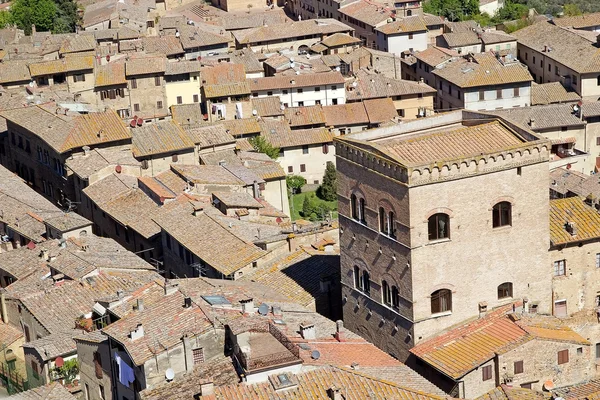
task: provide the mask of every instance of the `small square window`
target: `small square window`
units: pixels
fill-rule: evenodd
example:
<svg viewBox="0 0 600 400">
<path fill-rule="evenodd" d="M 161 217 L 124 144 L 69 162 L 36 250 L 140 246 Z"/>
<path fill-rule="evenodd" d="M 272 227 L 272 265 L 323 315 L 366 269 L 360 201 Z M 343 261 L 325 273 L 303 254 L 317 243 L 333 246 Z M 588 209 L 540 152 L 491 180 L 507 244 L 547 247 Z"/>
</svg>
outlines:
<svg viewBox="0 0 600 400">
<path fill-rule="evenodd" d="M 524 365 L 523 361 L 517 361 L 515 362 L 514 363 L 514 374 L 520 374 L 524 372 Z"/>
<path fill-rule="evenodd" d="M 564 364 L 569 362 L 569 351 L 570 350 L 566 349 L 558 352 L 558 363 L 559 365 Z"/>
<path fill-rule="evenodd" d="M 297 89 L 297 93 L 303 93 L 303 89 L 302 88 L 298 88 L 300 89 Z"/>
<path fill-rule="evenodd" d="M 303 154 L 309 154 L 309 147 L 308 145 L 304 145 L 303 144 L 302 149 Z"/>
<path fill-rule="evenodd" d="M 579 355 L 583 354 L 583 349 L 582 347 L 578 347 L 577 350 L 577 354 Z"/>
<path fill-rule="evenodd" d="M 288 173 L 293 173 L 293 166 L 288 166 Z"/>
<path fill-rule="evenodd" d="M 288 90 L 282 90 L 282 94 L 287 95 L 288 94 Z"/>
<path fill-rule="evenodd" d="M 302 172 L 306 172 L 306 169 L 305 164 L 301 164 L 300 167 L 300 171 Z"/>
<path fill-rule="evenodd" d="M 482 369 L 482 380 L 485 381 L 492 379 L 492 366 L 490 365 L 486 366 L 485 365 Z"/>
</svg>

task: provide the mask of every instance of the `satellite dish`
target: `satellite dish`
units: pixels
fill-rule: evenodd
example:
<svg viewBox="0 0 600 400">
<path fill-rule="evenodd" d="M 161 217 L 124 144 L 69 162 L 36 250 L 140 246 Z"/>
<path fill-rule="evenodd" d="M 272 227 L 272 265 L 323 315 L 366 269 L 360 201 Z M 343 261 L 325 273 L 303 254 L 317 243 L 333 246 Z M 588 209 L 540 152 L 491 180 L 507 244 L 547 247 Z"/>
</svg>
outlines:
<svg viewBox="0 0 600 400">
<path fill-rule="evenodd" d="M 317 350 L 313 350 L 311 354 L 312 359 L 317 360 L 319 359 L 321 355 L 319 351 Z"/>
<path fill-rule="evenodd" d="M 338 72 L 340 72 L 340 70 L 341 70 L 339 66 L 334 69 Z"/>
<path fill-rule="evenodd" d="M 165 376 L 168 381 L 173 380 L 175 376 L 175 374 L 172 368 L 168 368 L 165 372 Z"/>
<path fill-rule="evenodd" d="M 265 316 L 268 314 L 269 310 L 269 306 L 265 303 L 264 303 L 259 306 L 258 311 L 259 314 Z"/>
<path fill-rule="evenodd" d="M 255 108 L 253 111 L 252 109 L 252 114 L 253 116 L 257 116 L 257 111 Z"/>
<path fill-rule="evenodd" d="M 291 68 L 294 68 L 295 67 L 295 63 L 293 62 L 291 62 L 290 65 Z"/>
<path fill-rule="evenodd" d="M 352 81 L 352 85 L 355 89 L 357 87 L 357 83 L 355 80 L 353 83 Z"/>
</svg>

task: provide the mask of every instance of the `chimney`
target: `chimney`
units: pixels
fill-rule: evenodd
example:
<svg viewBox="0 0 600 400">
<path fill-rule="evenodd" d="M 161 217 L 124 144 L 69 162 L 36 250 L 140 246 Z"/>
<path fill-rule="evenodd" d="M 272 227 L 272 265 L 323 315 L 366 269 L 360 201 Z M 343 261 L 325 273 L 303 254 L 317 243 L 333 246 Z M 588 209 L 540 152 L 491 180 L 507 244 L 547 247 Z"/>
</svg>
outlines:
<svg viewBox="0 0 600 400">
<path fill-rule="evenodd" d="M 283 314 L 280 306 L 274 306 L 273 305 L 272 310 L 273 315 L 277 317 L 281 317 Z"/>
<path fill-rule="evenodd" d="M 479 308 L 479 318 L 481 318 L 485 317 L 487 313 L 487 309 L 488 305 L 487 302 L 483 301 L 485 302 L 479 302 L 478 306 Z"/>
<path fill-rule="evenodd" d="M 203 207 L 201 206 L 194 206 L 193 216 L 198 216 L 203 214 L 204 212 Z"/>
<path fill-rule="evenodd" d="M 143 299 L 137 299 L 137 310 L 140 311 L 144 311 L 144 303 Z"/>
<path fill-rule="evenodd" d="M 82 149 L 84 153 L 84 156 L 88 156 L 90 151 L 90 147 L 88 146 L 83 146 Z"/>
<path fill-rule="evenodd" d="M 333 400 L 343 400 L 342 394 L 340 389 L 335 386 L 333 386 L 328 389 L 327 390 L 327 395 L 328 399 Z"/>
<path fill-rule="evenodd" d="M 164 287 L 165 295 L 170 295 L 178 291 L 178 283 L 171 283 L 170 281 L 166 281 Z"/>
<path fill-rule="evenodd" d="M 245 314 L 253 314 L 254 312 L 254 303 L 252 298 L 248 298 L 250 299 L 240 300 L 240 302 L 242 306 L 242 312 Z"/>
<path fill-rule="evenodd" d="M 205 381 L 207 382 L 201 382 L 200 385 L 200 395 L 203 396 L 213 395 L 214 393 L 214 382 L 210 381 Z"/>
<path fill-rule="evenodd" d="M 49 261 L 49 253 L 47 249 L 43 249 L 40 253 L 40 258 L 45 261 Z"/>
<path fill-rule="evenodd" d="M 117 296 L 119 300 L 122 300 L 124 296 L 124 294 L 123 290 L 119 289 L 118 291 L 117 289 Z"/>
<path fill-rule="evenodd" d="M 571 234 L 571 236 L 577 236 L 577 230 L 576 226 L 574 222 L 568 222 L 565 224 L 565 228 L 567 232 Z"/>
<path fill-rule="evenodd" d="M 421 76 L 418 83 L 420 84 L 424 84 L 424 78 L 422 77 Z"/>
<path fill-rule="evenodd" d="M 185 297 L 184 300 L 184 307 L 186 308 L 190 308 L 192 304 L 192 299 L 189 297 Z"/>
<path fill-rule="evenodd" d="M 255 198 L 259 198 L 260 196 L 260 192 L 258 182 L 255 180 L 254 179 L 253 186 L 253 197 Z"/>
<path fill-rule="evenodd" d="M 300 333 L 304 340 L 315 340 L 316 338 L 316 332 L 315 325 L 311 323 L 305 322 L 300 325 Z"/>
<path fill-rule="evenodd" d="M 31 28 L 31 33 L 33 37 L 36 33 L 36 27 L 34 23 Z"/>
<path fill-rule="evenodd" d="M 335 338 L 340 342 L 344 342 L 345 340 L 345 336 L 343 330 L 343 321 L 341 320 L 337 320 L 336 323 L 336 331 Z"/>
<path fill-rule="evenodd" d="M 144 331 L 143 327 L 141 323 L 139 323 L 134 330 L 130 331 L 130 338 L 133 342 L 134 341 L 144 336 Z"/>
<path fill-rule="evenodd" d="M 529 124 L 531 129 L 534 129 L 535 127 L 535 119 L 532 117 L 530 117 Z"/>
</svg>

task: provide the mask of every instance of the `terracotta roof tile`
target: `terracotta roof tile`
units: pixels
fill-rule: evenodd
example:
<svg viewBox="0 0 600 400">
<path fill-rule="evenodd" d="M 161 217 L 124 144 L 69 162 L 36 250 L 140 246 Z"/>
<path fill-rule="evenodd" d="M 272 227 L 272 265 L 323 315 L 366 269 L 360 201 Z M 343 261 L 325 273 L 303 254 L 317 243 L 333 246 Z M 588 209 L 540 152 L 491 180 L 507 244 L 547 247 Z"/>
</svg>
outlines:
<svg viewBox="0 0 600 400">
<path fill-rule="evenodd" d="M 166 58 L 162 57 L 141 57 L 137 58 L 132 58 L 126 62 L 126 77 L 148 74 L 164 73 L 166 69 Z"/>
<path fill-rule="evenodd" d="M 600 11 L 595 13 L 587 13 L 582 15 L 574 16 L 563 16 L 559 18 L 554 18 L 551 22 L 555 25 L 563 27 L 579 29 L 586 28 L 595 27 L 600 25 Z"/>
<path fill-rule="evenodd" d="M 84 56 L 72 55 L 60 59 L 30 64 L 29 67 L 32 77 L 46 75 L 56 74 L 84 70 L 92 70 L 94 67 L 94 56 Z"/>
<path fill-rule="evenodd" d="M 325 116 L 323 112 L 323 107 L 319 104 L 314 106 L 292 107 L 286 108 L 284 112 L 285 119 L 291 127 L 296 127 L 316 125 L 323 125 L 325 122 Z"/>
<path fill-rule="evenodd" d="M 125 63 L 121 62 L 113 62 L 105 65 L 97 65 L 95 69 L 95 86 L 99 87 L 117 85 L 124 85 L 128 83 L 125 76 Z"/>
<path fill-rule="evenodd" d="M 543 105 L 555 103 L 576 102 L 582 99 L 576 92 L 568 92 L 560 82 L 549 82 L 551 83 L 540 84 L 532 83 L 531 92 L 531 105 Z"/>
<path fill-rule="evenodd" d="M 178 124 L 172 121 L 161 121 L 151 124 L 145 124 L 142 126 L 131 129 L 133 135 L 132 144 L 132 152 L 135 157 L 144 157 L 154 155 L 172 153 L 183 150 L 189 149 L 193 149 L 195 145 L 188 134 Z"/>
<path fill-rule="evenodd" d="M 323 86 L 324 85 L 343 85 L 345 81 L 340 72 L 325 72 L 327 73 L 304 74 L 289 76 L 281 76 L 258 78 L 253 78 L 247 79 L 252 92 L 276 89 L 290 89 L 296 87 Z"/>
<path fill-rule="evenodd" d="M 331 34 L 339 32 L 353 32 L 352 28 L 334 19 L 315 19 L 317 20 L 294 21 L 289 23 L 279 24 L 275 24 L 247 29 L 237 30 L 232 33 L 236 41 L 241 44 L 255 44 L 259 42 L 273 41 L 306 36 Z"/>
<path fill-rule="evenodd" d="M 597 238 L 600 237 L 600 215 L 597 210 L 585 204 L 583 198 L 577 197 L 570 197 L 570 198 L 550 200 L 550 240 L 553 245 L 563 244 Z M 574 223 L 577 235 L 573 235 L 567 231 L 566 226 L 567 221 Z"/>
<path fill-rule="evenodd" d="M 425 24 L 423 19 L 419 16 L 411 16 L 409 17 L 402 18 L 395 21 L 382 26 L 376 29 L 376 30 L 388 35 L 400 34 L 404 33 L 413 32 L 426 32 L 427 28 Z"/>
<path fill-rule="evenodd" d="M 500 61 L 491 53 L 474 54 L 472 62 L 463 58 L 449 63 L 443 64 L 441 68 L 437 69 L 432 73 L 462 88 L 499 85 L 522 82 L 531 82 L 533 79 L 528 71 L 527 67 L 518 62 L 508 63 L 504 64 Z"/>
<path fill-rule="evenodd" d="M 184 52 L 183 48 L 180 41 L 178 37 L 172 36 L 163 36 L 159 37 L 144 37 L 142 41 L 145 51 L 149 54 L 157 53 L 158 54 L 162 54 L 168 57 L 171 56 L 183 54 Z"/>
<path fill-rule="evenodd" d="M 57 382 L 52 382 L 52 383 L 12 395 L 11 398 L 15 400 L 73 400 L 78 399 L 68 391 L 64 386 Z"/>
</svg>

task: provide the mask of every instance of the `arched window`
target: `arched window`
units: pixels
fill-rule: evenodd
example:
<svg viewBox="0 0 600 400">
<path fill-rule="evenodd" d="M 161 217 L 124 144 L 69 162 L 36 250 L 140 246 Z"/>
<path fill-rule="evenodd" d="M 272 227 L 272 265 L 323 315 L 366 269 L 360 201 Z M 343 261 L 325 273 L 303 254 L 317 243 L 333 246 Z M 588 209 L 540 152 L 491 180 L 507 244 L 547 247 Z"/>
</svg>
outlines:
<svg viewBox="0 0 600 400">
<path fill-rule="evenodd" d="M 365 270 L 362 275 L 362 290 L 365 294 L 369 295 L 370 291 L 370 278 L 369 273 Z"/>
<path fill-rule="evenodd" d="M 399 292 L 397 287 L 396 286 L 392 286 L 392 290 L 391 303 L 392 307 L 397 309 L 398 307 L 399 309 Z"/>
<path fill-rule="evenodd" d="M 388 235 L 391 237 L 395 237 L 394 220 L 394 213 L 395 212 L 391 211 L 388 213 L 387 226 L 388 224 L 387 229 Z"/>
<path fill-rule="evenodd" d="M 450 311 L 452 310 L 452 295 L 450 290 L 446 289 L 441 289 L 432 293 L 431 298 L 431 310 L 432 314 Z"/>
<path fill-rule="evenodd" d="M 510 282 L 506 282 L 501 284 L 498 286 L 498 299 L 502 299 L 506 298 L 513 297 L 513 284 Z"/>
<path fill-rule="evenodd" d="M 500 202 L 493 206 L 493 227 L 496 228 L 496 227 L 509 226 L 512 224 L 512 215 L 511 211 L 512 205 L 508 202 Z"/>
<path fill-rule="evenodd" d="M 354 280 L 355 288 L 360 289 L 361 289 L 361 279 L 360 270 L 358 266 L 354 266 Z"/>
<path fill-rule="evenodd" d="M 447 214 L 439 213 L 431 216 L 428 221 L 428 232 L 429 240 L 436 240 L 449 238 L 449 217 Z"/>
<path fill-rule="evenodd" d="M 358 214 L 357 199 L 356 195 L 352 194 L 351 197 L 351 217 L 356 220 L 358 220 L 359 219 Z"/>
<path fill-rule="evenodd" d="M 379 207 L 379 229 L 381 233 L 388 234 L 388 224 L 386 220 L 386 213 L 383 207 Z"/>
<path fill-rule="evenodd" d="M 382 283 L 382 291 L 383 303 L 388 306 L 391 306 L 391 301 L 392 303 L 391 296 L 392 296 L 391 289 L 387 282 L 384 280 Z"/>
<path fill-rule="evenodd" d="M 358 217 L 359 221 L 365 224 L 365 202 L 364 198 L 360 198 L 359 202 Z"/>
</svg>

